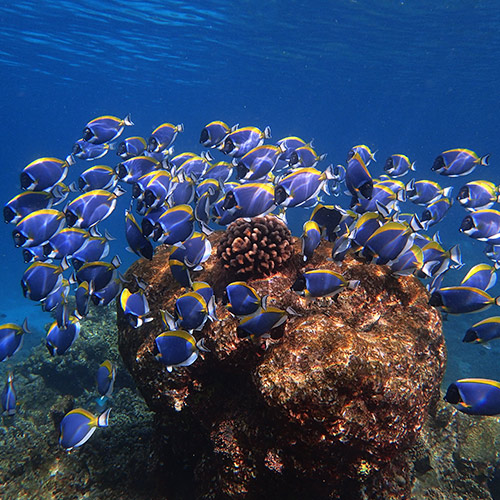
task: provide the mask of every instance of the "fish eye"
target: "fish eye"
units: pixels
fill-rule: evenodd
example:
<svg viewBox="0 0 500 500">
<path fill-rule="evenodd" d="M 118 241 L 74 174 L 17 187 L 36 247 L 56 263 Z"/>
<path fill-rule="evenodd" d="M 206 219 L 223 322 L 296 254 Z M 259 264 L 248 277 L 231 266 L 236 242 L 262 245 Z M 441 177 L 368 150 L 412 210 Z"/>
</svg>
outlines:
<svg viewBox="0 0 500 500">
<path fill-rule="evenodd" d="M 281 186 L 277 186 L 275 189 L 275 195 L 274 200 L 275 198 L 275 203 L 279 205 L 280 204 L 284 202 L 287 198 L 288 196 L 285 189 Z"/>
<path fill-rule="evenodd" d="M 43 255 L 46 257 L 48 257 L 53 250 L 53 249 L 50 243 L 46 243 L 48 244 L 43 245 L 42 250 L 43 248 Z"/>
<path fill-rule="evenodd" d="M 474 228 L 474 222 L 471 216 L 466 216 L 463 220 L 461 225 L 459 229 L 461 232 L 465 232 L 466 231 Z"/>
<path fill-rule="evenodd" d="M 5 222 L 8 223 L 12 221 L 15 218 L 16 214 L 9 206 L 5 206 L 3 210 L 4 218 Z"/>
<path fill-rule="evenodd" d="M 205 127 L 201 132 L 200 139 L 200 143 L 202 143 L 202 144 L 208 141 L 209 141 L 209 133 L 207 129 Z"/>
<path fill-rule="evenodd" d="M 122 179 L 127 176 L 127 170 L 126 166 L 122 163 L 119 163 L 116 167 L 116 171 L 119 178 Z"/>
<path fill-rule="evenodd" d="M 123 140 L 117 147 L 117 155 L 119 156 L 123 155 L 127 153 L 126 143 Z"/>
<path fill-rule="evenodd" d="M 154 137 L 150 137 L 148 141 L 147 147 L 147 151 L 150 152 L 154 152 L 158 146 L 158 142 L 156 138 Z"/>
<path fill-rule="evenodd" d="M 295 150 L 290 156 L 289 161 L 289 165 L 293 165 L 298 163 L 299 161 L 299 157 L 297 152 Z"/>
<path fill-rule="evenodd" d="M 16 247 L 20 247 L 26 242 L 26 238 L 20 231 L 16 230 L 14 231 L 13 232 L 13 236 L 14 242 Z"/>
<path fill-rule="evenodd" d="M 22 172 L 20 175 L 21 188 L 23 189 L 27 189 L 32 183 L 33 182 L 32 179 L 26 172 Z"/>
<path fill-rule="evenodd" d="M 469 196 L 469 190 L 468 186 L 463 186 L 458 193 L 457 198 L 456 198 L 458 201 L 467 199 Z"/>
<path fill-rule="evenodd" d="M 430 298 L 428 304 L 432 306 L 437 307 L 443 306 L 443 303 L 441 294 L 439 292 L 436 292 L 432 293 Z"/>
<path fill-rule="evenodd" d="M 420 216 L 420 221 L 424 222 L 427 221 L 432 220 L 432 215 L 430 211 L 426 209 L 427 210 L 424 210 L 421 217 Z"/>
<path fill-rule="evenodd" d="M 445 167 L 445 165 L 443 157 L 440 155 L 435 159 L 433 164 L 431 168 L 432 171 L 436 171 L 441 169 Z"/>
<path fill-rule="evenodd" d="M 81 175 L 78 180 L 78 186 L 81 191 L 85 191 L 84 190 L 87 184 L 85 180 Z"/>
<path fill-rule="evenodd" d="M 447 392 L 444 398 L 445 401 L 451 404 L 456 404 L 460 403 L 462 399 L 459 392 L 458 387 L 453 382 L 448 388 Z"/>
<path fill-rule="evenodd" d="M 94 135 L 90 128 L 89 127 L 85 127 L 83 131 L 83 138 L 85 141 L 89 141 Z"/>
<path fill-rule="evenodd" d="M 134 183 L 132 189 L 132 197 L 137 199 L 138 198 L 140 197 L 143 192 L 143 191 L 139 183 Z"/>
<path fill-rule="evenodd" d="M 384 166 L 384 171 L 386 171 L 386 172 L 390 170 L 394 167 L 394 163 L 392 157 L 389 157 L 386 161 L 385 165 Z"/>
<path fill-rule="evenodd" d="M 29 249 L 24 249 L 23 252 L 23 258 L 25 263 L 29 263 L 33 260 L 34 256 Z"/>
<path fill-rule="evenodd" d="M 306 281 L 302 274 L 301 276 L 299 276 L 293 284 L 291 288 L 294 291 L 299 292 L 297 291 L 302 291 L 304 290 L 306 286 Z"/>
</svg>

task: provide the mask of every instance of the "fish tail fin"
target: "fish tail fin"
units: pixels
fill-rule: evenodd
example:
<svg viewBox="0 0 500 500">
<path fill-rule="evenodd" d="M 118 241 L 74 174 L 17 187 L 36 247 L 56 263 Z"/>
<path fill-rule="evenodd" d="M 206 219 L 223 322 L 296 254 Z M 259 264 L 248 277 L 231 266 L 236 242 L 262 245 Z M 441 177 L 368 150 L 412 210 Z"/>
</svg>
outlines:
<svg viewBox="0 0 500 500">
<path fill-rule="evenodd" d="M 124 124 L 127 126 L 133 126 L 134 124 L 134 123 L 131 118 L 131 114 L 129 113 L 123 120 Z"/>
<path fill-rule="evenodd" d="M 450 196 L 453 190 L 453 186 L 451 186 L 444 188 L 441 192 L 443 197 L 447 197 L 450 198 Z"/>
<path fill-rule="evenodd" d="M 109 419 L 109 415 L 111 411 L 111 408 L 110 408 L 106 410 L 97 418 L 97 427 L 106 427 L 110 424 L 108 424 Z"/>
<path fill-rule="evenodd" d="M 491 155 L 489 154 L 488 154 L 481 157 L 480 157 L 479 161 L 480 165 L 485 166 L 489 166 L 489 160 Z"/>
<path fill-rule="evenodd" d="M 461 252 L 459 245 L 457 244 L 450 249 L 450 257 L 451 261 L 455 263 L 455 264 L 462 265 Z"/>
<path fill-rule="evenodd" d="M 347 288 L 352 289 L 354 289 L 359 285 L 360 281 L 358 280 L 349 280 L 347 283 Z"/>
<path fill-rule="evenodd" d="M 73 165 L 76 163 L 76 160 L 75 160 L 73 155 L 68 155 L 65 159 L 68 165 L 72 166 Z"/>
<path fill-rule="evenodd" d="M 415 164 L 416 162 L 415 161 L 411 163 L 409 169 L 413 171 L 417 170 L 415 168 Z"/>
<path fill-rule="evenodd" d="M 270 139 L 272 137 L 271 132 L 271 128 L 268 126 L 267 125 L 263 132 L 265 140 L 266 139 Z"/>
<path fill-rule="evenodd" d="M 183 132 L 184 130 L 184 125 L 185 124 L 181 123 L 176 126 L 177 133 L 178 132 Z"/>
<path fill-rule="evenodd" d="M 25 318 L 22 325 L 22 329 L 24 333 L 31 333 L 31 331 L 28 326 L 27 318 Z"/>
</svg>

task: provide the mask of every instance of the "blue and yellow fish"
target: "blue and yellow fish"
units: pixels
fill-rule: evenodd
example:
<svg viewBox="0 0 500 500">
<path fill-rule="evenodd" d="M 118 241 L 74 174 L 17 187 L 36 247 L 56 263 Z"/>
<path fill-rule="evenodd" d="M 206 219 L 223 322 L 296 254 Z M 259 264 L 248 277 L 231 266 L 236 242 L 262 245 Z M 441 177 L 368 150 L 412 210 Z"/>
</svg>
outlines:
<svg viewBox="0 0 500 500">
<path fill-rule="evenodd" d="M 77 317 L 73 316 L 70 316 L 67 324 L 62 327 L 59 326 L 57 321 L 53 322 L 49 328 L 46 339 L 46 346 L 51 356 L 60 355 L 64 355 L 70 347 L 71 347 L 78 337 L 80 332 L 80 323 Z"/>
<path fill-rule="evenodd" d="M 116 366 L 110 361 L 106 359 L 100 366 L 97 372 L 96 379 L 97 377 L 97 390 L 101 397 L 99 400 L 101 403 L 111 396 L 114 388 L 114 384 L 116 376 Z"/>
<path fill-rule="evenodd" d="M 458 202 L 465 208 L 470 211 L 490 208 L 500 199 L 499 187 L 492 182 L 483 180 L 478 180 L 476 181 L 472 181 L 464 185 L 459 191 L 457 197 Z"/>
<path fill-rule="evenodd" d="M 449 287 L 444 287 L 434 291 L 430 296 L 429 305 L 441 308 L 445 312 L 451 314 L 459 314 L 476 312 L 484 310 L 493 305 L 500 305 L 500 297 L 493 298 L 486 292 L 478 288 L 463 286 L 453 286 Z"/>
<path fill-rule="evenodd" d="M 60 425 L 60 432 L 59 443 L 61 447 L 68 451 L 81 446 L 89 439 L 98 427 L 107 427 L 109 423 L 109 416 L 111 409 L 108 409 L 97 417 L 88 411 L 81 408 L 77 408 L 67 413 L 63 418 Z"/>
<path fill-rule="evenodd" d="M 279 327 L 288 319 L 288 315 L 287 311 L 274 307 L 267 307 L 264 309 L 259 309 L 256 313 L 249 315 L 240 318 L 237 333 L 238 338 L 244 339 L 249 338 L 253 341 L 257 341 L 271 337 L 271 330 Z"/>
<path fill-rule="evenodd" d="M 125 139 L 119 143 L 116 149 L 116 154 L 121 158 L 125 160 L 138 156 L 143 155 L 146 149 L 147 145 L 145 139 L 137 136 L 133 136 Z"/>
<path fill-rule="evenodd" d="M 157 153 L 165 150 L 169 148 L 174 141 L 177 136 L 177 134 L 184 131 L 184 127 L 183 124 L 174 125 L 170 123 L 163 123 L 154 130 L 148 140 L 147 145 L 147 151 L 151 153 Z"/>
<path fill-rule="evenodd" d="M 480 241 L 486 241 L 491 244 L 496 244 L 500 243 L 500 211 L 489 209 L 484 209 L 480 210 L 477 210 L 471 213 L 464 218 L 460 226 L 459 231 L 471 237 Z"/>
<path fill-rule="evenodd" d="M 0 362 L 4 361 L 14 355 L 22 346 L 23 338 L 25 333 L 30 333 L 26 318 L 21 326 L 13 323 L 8 323 L 0 325 Z"/>
<path fill-rule="evenodd" d="M 238 281 L 227 284 L 225 291 L 225 296 L 227 299 L 226 307 L 233 315 L 241 317 L 251 315 L 255 313 L 260 309 L 266 309 L 267 297 L 260 298 L 256 290 L 244 282 Z"/>
<path fill-rule="evenodd" d="M 151 243 L 143 234 L 142 229 L 138 224 L 133 215 L 129 210 L 125 210 L 125 234 L 128 245 L 127 249 L 139 256 L 151 260 L 153 256 L 154 250 Z"/>
<path fill-rule="evenodd" d="M 225 138 L 229 134 L 231 130 L 229 126 L 225 123 L 221 121 L 212 121 L 203 128 L 201 132 L 199 141 L 204 147 L 213 148 L 217 147 Z"/>
<path fill-rule="evenodd" d="M 148 301 L 142 289 L 135 293 L 131 293 L 127 288 L 124 288 L 120 296 L 120 304 L 125 316 L 133 328 L 138 328 L 145 323 L 153 320 L 153 318 L 147 316 L 150 312 Z"/>
<path fill-rule="evenodd" d="M 231 131 L 219 145 L 219 149 L 225 154 L 227 154 L 233 157 L 240 158 L 253 149 L 263 144 L 264 139 L 272 137 L 270 127 L 266 127 L 264 131 L 262 131 L 256 127 L 250 127 L 244 127 Z"/>
<path fill-rule="evenodd" d="M 103 165 L 97 165 L 85 170 L 80 176 L 78 180 L 78 186 L 81 191 L 86 192 L 98 189 L 101 189 L 110 191 L 114 189 L 118 181 L 118 176 L 113 168 Z"/>
<path fill-rule="evenodd" d="M 394 154 L 388 157 L 384 166 L 384 171 L 392 177 L 397 178 L 401 177 L 407 174 L 410 170 L 415 171 L 415 162 L 411 162 L 407 156 L 400 154 Z"/>
<path fill-rule="evenodd" d="M 304 223 L 303 228 L 303 233 L 301 238 L 302 244 L 301 252 L 303 256 L 303 260 L 306 261 L 312 257 L 316 248 L 318 247 L 321 241 L 321 231 L 318 223 L 313 220 L 309 220 Z"/>
<path fill-rule="evenodd" d="M 500 338 L 500 316 L 495 316 L 483 320 L 475 324 L 467 330 L 463 339 L 463 342 L 468 343 L 478 343 L 486 346 L 491 340 Z"/>
<path fill-rule="evenodd" d="M 469 415 L 484 415 L 491 416 L 500 414 L 500 383 L 494 380 L 475 378 L 461 379 L 449 385 L 444 400 L 453 405 L 460 411 Z"/>
<path fill-rule="evenodd" d="M 68 172 L 69 164 L 66 160 L 61 160 L 57 158 L 49 157 L 44 157 L 33 161 L 24 168 L 20 175 L 20 179 L 21 189 L 35 191 L 48 191 L 54 188 L 56 185 L 64 180 Z"/>
<path fill-rule="evenodd" d="M 14 379 L 13 373 L 9 373 L 4 387 L 0 396 L 0 400 L 2 408 L 3 415 L 8 416 L 14 416 L 16 412 L 17 402 L 17 398 L 15 388 L 13 383 Z"/>
<path fill-rule="evenodd" d="M 149 156 L 136 156 L 118 164 L 115 169 L 117 175 L 119 179 L 128 184 L 134 184 L 140 178 L 148 173 L 158 171 L 160 167 L 159 161 Z"/>
<path fill-rule="evenodd" d="M 66 266 L 67 265 L 61 266 L 52 264 L 45 262 L 40 262 L 36 261 L 27 268 L 22 277 L 21 282 L 23 293 L 25 297 L 35 301 L 40 301 L 45 299 L 52 291 L 60 286 L 63 278 L 62 274 Z"/>
<path fill-rule="evenodd" d="M 466 175 L 470 173 L 479 165 L 488 166 L 490 154 L 480 157 L 474 152 L 467 149 L 459 148 L 446 151 L 440 154 L 434 161 L 431 170 L 447 177 L 454 177 Z"/>
<path fill-rule="evenodd" d="M 34 247 L 46 244 L 56 233 L 62 229 L 66 222 L 64 213 L 60 211 L 52 209 L 41 209 L 31 213 L 19 221 L 12 233 L 14 241 L 16 247 Z"/>
<path fill-rule="evenodd" d="M 332 296 L 335 295 L 345 288 L 354 289 L 359 285 L 359 280 L 347 280 L 340 274 L 330 270 L 324 269 L 314 269 L 305 272 L 298 276 L 291 288 L 294 291 L 303 296 L 312 298 Z"/>
<path fill-rule="evenodd" d="M 131 121 L 131 116 L 129 113 L 124 119 L 120 119 L 114 116 L 104 115 L 106 116 L 101 116 L 90 121 L 84 128 L 82 138 L 86 141 L 93 144 L 101 144 L 113 141 L 120 136 L 126 126 L 131 126 L 135 124 Z"/>
</svg>

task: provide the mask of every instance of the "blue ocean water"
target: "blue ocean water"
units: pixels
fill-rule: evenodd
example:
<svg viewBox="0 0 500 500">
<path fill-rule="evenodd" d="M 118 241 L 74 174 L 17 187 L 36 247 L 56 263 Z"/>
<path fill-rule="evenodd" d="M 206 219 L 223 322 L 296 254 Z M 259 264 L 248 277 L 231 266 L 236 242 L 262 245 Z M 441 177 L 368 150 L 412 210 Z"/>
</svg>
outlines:
<svg viewBox="0 0 500 500">
<path fill-rule="evenodd" d="M 231 124 L 271 126 L 274 140 L 291 134 L 313 140 L 317 152 L 328 153 L 327 162 L 344 163 L 347 151 L 355 144 L 365 144 L 377 152 L 379 162 L 369 166 L 374 176 L 380 174 L 386 157 L 394 153 L 407 154 L 416 164 L 416 176 L 458 187 L 469 180 L 484 178 L 500 184 L 498 82 L 500 75 L 500 13 L 493 3 L 482 1 L 405 2 L 399 1 L 243 1 L 239 2 L 119 1 L 26 1 L 0 5 L 1 146 L 0 151 L 1 178 L 0 199 L 5 203 L 19 191 L 19 175 L 26 164 L 42 156 L 66 157 L 88 121 L 105 113 L 122 117 L 131 112 L 135 125 L 130 134 L 147 136 L 161 122 L 184 123 L 185 131 L 175 142 L 176 151 L 199 151 L 199 133 L 205 124 L 217 118 Z M 50 317 L 22 295 L 19 281 L 25 268 L 20 251 L 14 248 L 10 225 L 3 225 L 0 234 L 1 261 L 0 312 L 5 321 L 21 322 L 26 315 L 39 337 Z M 445 382 L 467 376 L 500 378 L 496 361 L 500 344 L 489 350 L 461 343 L 463 333 L 473 322 L 496 313 L 492 307 L 489 312 L 452 318 L 445 324 L 450 358 Z M 481 155 L 491 153 L 491 167 L 479 168 L 466 178 L 446 179 L 430 172 L 433 160 L 441 151 L 457 147 L 469 148 Z M 457 232 L 465 212 L 455 205 L 439 228 L 445 247 L 460 243 L 466 268 L 448 276 L 446 282 L 459 281 L 471 265 L 487 259 L 482 255 L 484 245 Z M 124 270 L 134 259 L 124 251 L 123 201 L 105 225 L 117 238 L 110 253 L 122 256 Z M 301 209 L 293 223 L 294 235 L 300 235 L 302 223 L 310 215 Z M 68 179 L 73 180 L 91 163 L 78 162 Z M 115 166 L 118 158 L 111 153 L 98 162 Z M 333 200 L 347 207 L 348 199 L 343 196 Z M 490 291 L 500 296 L 500 284 Z M 416 210 L 408 202 L 403 210 Z"/>
</svg>

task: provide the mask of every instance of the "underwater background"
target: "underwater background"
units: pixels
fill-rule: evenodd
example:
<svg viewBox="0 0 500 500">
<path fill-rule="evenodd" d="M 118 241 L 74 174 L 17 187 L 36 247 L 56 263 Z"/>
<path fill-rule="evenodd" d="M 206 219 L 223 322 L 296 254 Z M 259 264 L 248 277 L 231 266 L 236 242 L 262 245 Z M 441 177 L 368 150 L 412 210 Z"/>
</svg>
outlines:
<svg viewBox="0 0 500 500">
<path fill-rule="evenodd" d="M 88 121 L 101 115 L 132 116 L 135 125 L 123 134 L 147 136 L 162 122 L 183 123 L 185 131 L 176 138 L 175 152 L 189 151 L 200 152 L 199 133 L 211 120 L 222 120 L 231 125 L 271 126 L 273 140 L 293 134 L 313 143 L 317 152 L 329 154 L 321 166 L 344 164 L 348 149 L 357 144 L 365 144 L 378 153 L 369 170 L 374 176 L 381 175 L 385 159 L 393 153 L 407 154 L 417 169 L 401 180 L 429 179 L 454 188 L 454 196 L 465 182 L 482 178 L 500 184 L 499 149 L 500 12 L 494 2 L 478 1 L 294 1 L 184 2 L 180 1 L 21 1 L 0 5 L 0 117 L 0 198 L 4 204 L 20 191 L 19 174 L 28 163 L 42 156 L 66 157 Z M 3 224 L 0 236 L 0 314 L 3 322 L 21 323 L 26 316 L 33 334 L 25 338 L 24 348 L 0 368 L 2 380 L 8 368 L 16 371 L 16 363 L 42 363 L 30 350 L 40 346 L 51 316 L 42 312 L 39 305 L 23 297 L 20 279 L 27 266 L 12 241 L 12 225 Z M 444 323 L 449 356 L 443 387 L 460 377 L 500 378 L 498 359 L 500 344 L 491 343 L 491 349 L 462 343 L 463 334 L 475 321 L 497 314 L 494 306 L 486 312 L 450 317 Z M 465 268 L 447 273 L 444 284 L 457 284 L 472 265 L 489 260 L 483 254 L 485 245 L 457 231 L 466 212 L 456 203 L 443 221 L 436 226 L 446 249 L 459 243 Z M 430 171 L 434 159 L 442 150 L 467 147 L 481 155 L 491 154 L 490 167 L 479 167 L 467 177 L 444 178 Z M 124 214 L 129 196 L 119 199 L 116 211 L 102 224 L 116 239 L 111 244 L 110 256 L 121 255 L 123 271 L 137 258 L 125 251 Z M 288 220 L 294 236 L 300 236 L 303 222 L 311 216 L 307 209 L 294 209 Z M 103 359 L 93 359 L 91 354 L 79 364 L 89 368 L 88 381 Z M 73 180 L 92 163 L 79 161 L 67 178 Z M 119 160 L 112 151 L 96 163 L 114 166 Z M 343 195 L 324 200 L 347 207 L 350 199 Z M 421 213 L 421 208 L 407 202 L 401 204 L 401 210 Z M 492 296 L 500 295 L 500 284 L 489 291 Z M 58 377 L 66 377 L 61 366 Z"/>
</svg>

